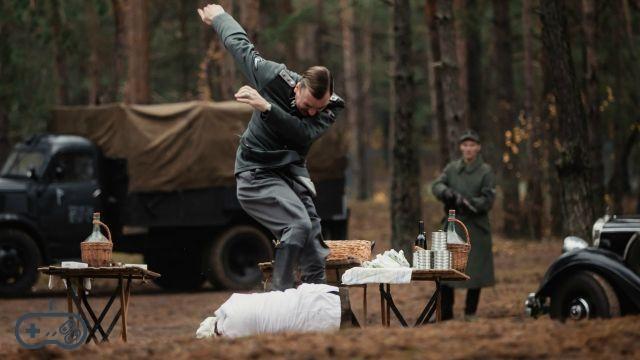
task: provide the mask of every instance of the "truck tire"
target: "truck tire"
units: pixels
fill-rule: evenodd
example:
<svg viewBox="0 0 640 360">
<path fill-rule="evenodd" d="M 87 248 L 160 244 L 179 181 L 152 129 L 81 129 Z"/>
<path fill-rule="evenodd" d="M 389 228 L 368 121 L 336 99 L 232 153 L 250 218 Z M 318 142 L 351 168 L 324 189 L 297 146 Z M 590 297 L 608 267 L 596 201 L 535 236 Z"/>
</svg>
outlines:
<svg viewBox="0 0 640 360">
<path fill-rule="evenodd" d="M 0 295 L 5 296 L 12 296 L 21 295 L 29 292 L 38 279 L 38 274 L 37 267 L 40 265 L 42 260 L 40 251 L 34 239 L 26 233 L 20 230 L 14 229 L 5 229 L 0 231 Z"/>
<path fill-rule="evenodd" d="M 168 252 L 154 251 L 145 253 L 144 258 L 150 270 L 157 272 L 162 276 L 153 280 L 154 282 L 165 290 L 174 291 L 191 291 L 199 289 L 205 281 L 204 275 L 202 269 L 200 258 L 200 253 L 194 245 L 192 248 L 185 248 L 184 251 L 174 251 Z"/>
<path fill-rule="evenodd" d="M 248 225 L 239 225 L 226 230 L 210 242 L 206 252 L 208 259 L 205 265 L 207 278 L 216 286 L 228 289 L 246 290 L 255 289 L 261 283 L 262 275 L 257 263 L 273 260 L 273 245 L 265 233 L 256 227 Z"/>
<path fill-rule="evenodd" d="M 584 320 L 594 318 L 608 318 L 615 317 L 620 315 L 620 306 L 616 293 L 610 284 L 600 275 L 590 271 L 580 271 L 575 274 L 568 277 L 561 283 L 557 285 L 551 297 L 550 314 L 551 317 L 563 321 L 568 320 Z"/>
</svg>

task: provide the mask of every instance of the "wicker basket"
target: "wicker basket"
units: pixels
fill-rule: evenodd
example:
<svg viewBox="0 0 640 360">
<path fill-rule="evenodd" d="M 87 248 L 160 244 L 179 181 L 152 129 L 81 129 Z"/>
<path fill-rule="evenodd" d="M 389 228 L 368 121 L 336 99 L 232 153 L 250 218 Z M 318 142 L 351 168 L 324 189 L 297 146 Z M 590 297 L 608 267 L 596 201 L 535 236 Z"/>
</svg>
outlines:
<svg viewBox="0 0 640 360">
<path fill-rule="evenodd" d="M 467 240 L 467 244 L 447 244 L 447 250 L 451 252 L 451 268 L 460 272 L 465 273 L 468 260 L 468 256 L 471 249 L 471 239 L 467 228 L 461 220 L 455 219 L 453 220 L 462 227 L 465 233 Z"/>
<path fill-rule="evenodd" d="M 100 226 L 105 228 L 108 236 L 108 242 L 91 242 L 85 241 L 81 243 L 81 258 L 83 262 L 88 264 L 89 267 L 109 267 L 112 263 L 112 253 L 113 245 L 110 230 L 104 223 L 97 221 Z"/>
<path fill-rule="evenodd" d="M 361 263 L 371 259 L 372 242 L 367 240 L 337 240 L 333 241 L 325 241 L 329 247 L 330 253 L 327 258 L 327 261 L 352 260 L 357 260 Z"/>
</svg>

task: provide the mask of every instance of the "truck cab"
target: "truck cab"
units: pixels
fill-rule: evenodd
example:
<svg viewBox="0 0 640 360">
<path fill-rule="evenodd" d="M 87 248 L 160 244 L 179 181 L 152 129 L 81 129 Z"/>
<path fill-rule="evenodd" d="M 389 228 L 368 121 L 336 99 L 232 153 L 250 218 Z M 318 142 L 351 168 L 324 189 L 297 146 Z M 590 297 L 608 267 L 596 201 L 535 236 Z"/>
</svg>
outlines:
<svg viewBox="0 0 640 360">
<path fill-rule="evenodd" d="M 100 209 L 101 193 L 97 166 L 99 153 L 98 149 L 87 139 L 77 136 L 40 135 L 32 137 L 26 141 L 15 146 L 6 161 L 0 173 L 0 295 L 12 295 L 28 292 L 37 278 L 37 265 L 52 263 L 64 258 L 76 258 L 80 256 L 78 243 L 91 232 L 91 213 Z"/>
</svg>

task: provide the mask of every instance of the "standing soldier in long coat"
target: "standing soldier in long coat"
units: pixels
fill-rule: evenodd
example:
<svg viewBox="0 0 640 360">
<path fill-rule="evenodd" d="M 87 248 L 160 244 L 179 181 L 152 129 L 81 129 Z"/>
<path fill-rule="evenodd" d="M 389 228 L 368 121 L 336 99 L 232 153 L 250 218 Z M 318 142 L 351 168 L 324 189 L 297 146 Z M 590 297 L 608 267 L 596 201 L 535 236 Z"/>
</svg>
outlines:
<svg viewBox="0 0 640 360">
<path fill-rule="evenodd" d="M 203 22 L 212 26 L 250 84 L 239 89 L 235 96 L 238 101 L 251 105 L 254 109 L 251 120 L 241 138 L 236 156 L 235 171 L 237 186 L 237 197 L 243 209 L 261 224 L 270 230 L 279 241 L 276 247 L 272 286 L 275 291 L 294 287 L 294 268 L 299 264 L 302 281 L 306 283 L 326 283 L 325 259 L 329 251 L 322 238 L 320 220 L 314 205 L 315 189 L 306 166 L 305 158 L 313 142 L 328 130 L 344 107 L 344 101 L 333 93 L 333 78 L 329 70 L 322 66 L 315 66 L 308 69 L 301 75 L 287 69 L 285 65 L 262 58 L 248 38 L 244 29 L 220 6 L 211 4 L 198 10 Z"/>
<path fill-rule="evenodd" d="M 467 273 L 471 279 L 465 282 L 453 282 L 445 283 L 442 287 L 442 318 L 446 320 L 453 318 L 454 288 L 467 288 L 465 312 L 465 318 L 474 318 L 477 309 L 481 288 L 491 286 L 495 284 L 494 273 L 491 232 L 488 214 L 494 201 L 495 193 L 494 175 L 490 166 L 484 162 L 480 154 L 481 146 L 479 137 L 474 131 L 470 130 L 463 133 L 459 140 L 462 158 L 448 163 L 442 173 L 432 186 L 432 192 L 445 206 L 445 214 L 451 209 L 455 209 L 457 217 L 468 227 L 472 244 L 467 266 Z"/>
</svg>

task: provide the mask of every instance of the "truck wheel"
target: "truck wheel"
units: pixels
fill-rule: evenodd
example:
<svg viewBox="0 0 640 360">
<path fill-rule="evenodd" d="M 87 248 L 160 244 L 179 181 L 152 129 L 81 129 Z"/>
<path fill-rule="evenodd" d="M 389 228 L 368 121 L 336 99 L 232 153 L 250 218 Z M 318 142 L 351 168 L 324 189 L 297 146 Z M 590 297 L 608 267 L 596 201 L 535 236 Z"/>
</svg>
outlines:
<svg viewBox="0 0 640 360">
<path fill-rule="evenodd" d="M 172 291 L 191 291 L 199 289 L 202 285 L 205 279 L 202 271 L 201 262 L 196 260 L 201 256 L 199 252 L 191 249 L 185 249 L 185 252 L 161 252 L 155 251 L 144 254 L 145 261 L 148 265 L 150 270 L 160 273 L 161 277 L 154 279 L 155 283 L 164 289 Z"/>
<path fill-rule="evenodd" d="M 256 288 L 262 280 L 262 275 L 257 263 L 270 261 L 273 257 L 273 245 L 267 236 L 260 230 L 254 226 L 242 225 L 231 228 L 224 232 L 210 243 L 207 253 L 208 259 L 206 266 L 206 275 L 213 284 L 221 287 L 230 289 L 247 290 Z"/>
<path fill-rule="evenodd" d="M 550 316 L 555 319 L 563 321 L 568 320 L 581 320 L 593 318 L 608 318 L 620 315 L 620 308 L 618 299 L 614 290 L 611 286 L 602 276 L 590 271 L 580 271 L 557 286 L 551 297 Z"/>
<path fill-rule="evenodd" d="M 37 268 L 41 263 L 41 256 L 40 251 L 35 241 L 26 233 L 22 231 L 13 229 L 0 230 L 0 295 L 13 296 L 27 293 L 36 282 L 38 278 L 38 273 Z"/>
</svg>

